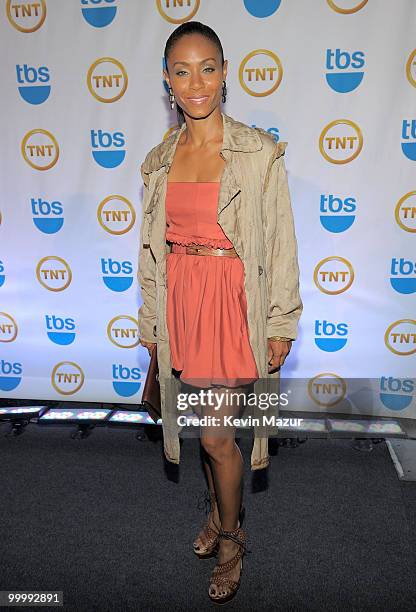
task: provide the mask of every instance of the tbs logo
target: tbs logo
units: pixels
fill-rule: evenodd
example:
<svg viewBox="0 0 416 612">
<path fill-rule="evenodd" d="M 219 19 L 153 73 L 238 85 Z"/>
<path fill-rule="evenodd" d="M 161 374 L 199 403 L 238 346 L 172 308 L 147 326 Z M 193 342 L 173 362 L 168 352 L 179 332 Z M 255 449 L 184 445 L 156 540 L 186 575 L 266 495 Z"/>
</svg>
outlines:
<svg viewBox="0 0 416 612">
<path fill-rule="evenodd" d="M 393 411 L 402 411 L 409 407 L 415 396 L 415 381 L 411 379 L 401 379 L 390 376 L 388 377 L 382 376 L 380 380 L 380 399 L 384 406 Z"/>
<path fill-rule="evenodd" d="M 134 367 L 135 368 L 130 368 L 121 364 L 113 364 L 112 367 L 113 388 L 117 394 L 123 397 L 130 397 L 139 391 L 141 384 L 140 380 L 141 376 L 141 372 L 140 368 Z"/>
<path fill-rule="evenodd" d="M 12 363 L 3 359 L 0 359 L 0 391 L 11 391 L 15 389 L 20 383 L 22 379 L 21 375 L 22 373 L 22 364 L 18 362 Z"/>
<path fill-rule="evenodd" d="M 360 51 L 356 51 L 351 54 L 338 48 L 334 50 L 327 49 L 326 54 L 326 79 L 329 86 L 335 91 L 339 93 L 347 93 L 356 89 L 361 84 L 364 74 L 362 70 L 364 63 L 364 53 Z"/>
<path fill-rule="evenodd" d="M 348 326 L 346 323 L 342 323 L 336 324 L 326 320 L 321 321 L 317 320 L 315 322 L 315 344 L 322 350 L 328 352 L 335 352 L 345 347 L 347 342 Z"/>
<path fill-rule="evenodd" d="M 407 158 L 413 161 L 416 161 L 416 119 L 409 120 L 403 120 L 402 125 L 402 151 Z"/>
<path fill-rule="evenodd" d="M 115 0 L 81 0 L 82 14 L 86 22 L 93 27 L 101 28 L 110 24 L 115 18 L 117 10 L 117 6 L 114 5 Z M 114 6 L 107 6 L 111 4 Z"/>
<path fill-rule="evenodd" d="M 356 216 L 350 213 L 355 213 L 356 209 L 356 201 L 353 197 L 343 199 L 330 194 L 326 196 L 322 194 L 320 200 L 320 222 L 325 229 L 333 233 L 338 233 L 343 232 L 350 228 L 355 220 Z"/>
<path fill-rule="evenodd" d="M 402 294 L 411 294 L 416 292 L 416 262 L 402 258 L 392 258 L 391 263 L 391 273 L 390 282 L 393 289 Z"/>
<path fill-rule="evenodd" d="M 35 67 L 25 64 L 21 65 L 17 64 L 16 68 L 18 88 L 19 93 L 23 100 L 33 105 L 41 104 L 47 100 L 50 94 L 51 88 L 49 84 L 50 78 L 49 71 L 46 66 L 42 66 L 37 69 Z"/>
<path fill-rule="evenodd" d="M 255 17 L 260 18 L 266 18 L 270 16 L 278 10 L 281 4 L 281 0 L 262 0 L 262 2 L 258 2 L 258 0 L 244 0 L 244 5 L 246 9 L 249 13 Z"/>
<path fill-rule="evenodd" d="M 125 138 L 122 132 L 116 132 L 110 133 L 100 129 L 96 131 L 92 129 L 90 133 L 91 139 L 92 155 L 97 164 L 105 168 L 114 168 L 118 166 L 124 161 L 126 153 L 125 146 Z"/>
<path fill-rule="evenodd" d="M 63 213 L 63 205 L 58 201 L 49 202 L 40 198 L 31 198 L 31 206 L 34 224 L 37 229 L 46 234 L 53 234 L 59 231 L 62 227 L 64 222 Z"/>
<path fill-rule="evenodd" d="M 71 318 L 62 318 L 52 314 L 50 315 L 45 315 L 45 321 L 48 338 L 54 343 L 62 346 L 66 346 L 72 343 L 75 338 L 75 321 Z"/>
<path fill-rule="evenodd" d="M 1 260 L 0 261 L 0 287 L 2 287 L 5 281 L 4 266 Z"/>
<path fill-rule="evenodd" d="M 132 271 L 133 273 L 133 267 L 131 261 L 126 261 L 120 262 L 111 258 L 107 259 L 101 258 L 101 269 L 103 281 L 107 288 L 111 289 L 113 291 L 120 292 L 125 291 L 132 286 L 133 278 Z"/>
</svg>

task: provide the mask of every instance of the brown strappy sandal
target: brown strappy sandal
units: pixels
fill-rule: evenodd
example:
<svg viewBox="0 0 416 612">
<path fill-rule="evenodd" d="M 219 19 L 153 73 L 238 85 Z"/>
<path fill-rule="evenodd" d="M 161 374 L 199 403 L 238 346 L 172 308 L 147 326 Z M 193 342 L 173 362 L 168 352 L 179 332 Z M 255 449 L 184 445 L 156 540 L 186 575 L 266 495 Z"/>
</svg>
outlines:
<svg viewBox="0 0 416 612">
<path fill-rule="evenodd" d="M 200 536 L 193 542 L 193 552 L 201 559 L 206 559 L 217 555 L 219 545 L 221 525 L 216 525 L 215 521 L 213 529 L 209 524 L 209 518 L 202 530 L 206 543 L 203 547 Z M 213 514 L 217 501 L 215 496 L 209 489 L 205 489 L 202 500 L 198 501 L 198 509 L 202 509 L 200 503 L 205 504 L 205 514 L 209 516 Z M 245 508 L 243 505 L 240 509 L 239 520 L 239 526 L 241 527 L 243 523 L 245 515 Z"/>
<path fill-rule="evenodd" d="M 200 535 L 194 542 L 193 547 L 194 552 L 199 558 L 204 559 L 209 558 L 216 555 L 218 549 L 219 541 L 220 525 L 217 526 L 214 521 L 214 529 L 209 524 L 209 517 L 213 515 L 214 509 L 217 503 L 215 496 L 209 489 L 206 489 L 202 503 L 205 503 L 205 514 L 209 516 L 208 520 L 202 530 L 205 540 L 205 547 L 202 543 Z M 201 509 L 200 501 L 197 508 Z"/>
<path fill-rule="evenodd" d="M 225 604 L 235 597 L 240 585 L 243 568 L 242 558 L 246 552 L 253 552 L 246 547 L 247 534 L 240 526 L 234 530 L 230 531 L 226 531 L 221 528 L 220 537 L 230 539 L 239 544 L 238 552 L 229 560 L 223 563 L 216 565 L 211 575 L 210 581 L 210 585 L 208 593 L 211 600 L 217 604 Z M 226 575 L 240 562 L 240 574 L 238 582 Z M 214 584 L 219 589 L 226 590 L 226 594 L 221 596 L 212 595 L 211 588 Z"/>
</svg>

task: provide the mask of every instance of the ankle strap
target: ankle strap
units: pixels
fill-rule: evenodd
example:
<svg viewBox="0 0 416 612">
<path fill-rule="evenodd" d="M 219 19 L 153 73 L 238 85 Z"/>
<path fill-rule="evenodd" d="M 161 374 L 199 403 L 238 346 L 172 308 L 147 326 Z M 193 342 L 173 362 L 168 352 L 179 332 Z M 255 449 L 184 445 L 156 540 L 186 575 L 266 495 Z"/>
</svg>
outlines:
<svg viewBox="0 0 416 612">
<path fill-rule="evenodd" d="M 229 531 L 225 530 L 221 527 L 220 532 L 220 538 L 229 539 L 240 545 L 244 550 L 246 552 L 251 553 L 251 550 L 247 548 L 246 541 L 247 536 L 244 530 L 240 526 L 234 530 Z"/>
</svg>

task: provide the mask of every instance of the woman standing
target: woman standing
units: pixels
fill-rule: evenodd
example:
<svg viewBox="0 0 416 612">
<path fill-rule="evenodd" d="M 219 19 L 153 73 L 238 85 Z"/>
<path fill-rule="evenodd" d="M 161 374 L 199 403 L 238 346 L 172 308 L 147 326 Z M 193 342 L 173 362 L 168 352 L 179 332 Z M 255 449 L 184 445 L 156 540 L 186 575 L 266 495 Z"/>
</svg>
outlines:
<svg viewBox="0 0 416 612">
<path fill-rule="evenodd" d="M 152 352 L 157 338 L 160 380 L 170 367 L 184 390 L 211 389 L 214 393 L 215 405 L 196 407 L 199 416 L 238 416 L 241 411 L 240 401 L 261 377 L 279 375 L 279 370 L 297 336 L 297 324 L 303 308 L 299 293 L 299 275 L 295 234 L 283 158 L 285 143 L 275 144 L 271 136 L 263 130 L 251 128 L 223 114 L 219 105 L 226 100 L 227 63 L 224 59 L 221 42 L 211 27 L 192 21 L 179 25 L 166 42 L 164 77 L 168 85 L 171 107 L 176 102 L 181 128 L 150 152 L 142 166 L 145 191 L 138 274 L 143 300 L 139 313 L 140 342 Z M 201 427 L 201 447 L 209 490 L 210 511 L 208 521 L 194 542 L 194 553 L 203 558 L 218 553 L 218 562 L 210 578 L 209 597 L 220 604 L 229 601 L 237 592 L 240 582 L 243 555 L 246 551 L 246 533 L 242 527 L 243 458 L 235 440 L 234 426 Z M 265 467 L 269 459 L 263 446 L 254 444 L 251 468 Z M 179 452 L 174 439 L 166 435 L 165 452 L 169 460 L 179 463 Z M 162 420 L 164 416 L 165 391 L 161 384 Z M 243 392 L 239 399 L 229 396 L 229 390 Z"/>
</svg>

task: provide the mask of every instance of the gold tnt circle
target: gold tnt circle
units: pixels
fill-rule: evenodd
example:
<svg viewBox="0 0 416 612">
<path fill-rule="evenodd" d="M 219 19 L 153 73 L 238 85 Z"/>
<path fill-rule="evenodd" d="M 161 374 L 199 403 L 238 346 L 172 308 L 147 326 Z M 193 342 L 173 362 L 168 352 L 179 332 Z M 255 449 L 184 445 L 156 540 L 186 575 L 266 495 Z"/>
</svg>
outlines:
<svg viewBox="0 0 416 612">
<path fill-rule="evenodd" d="M 279 58 L 276 54 L 269 50 L 263 49 L 258 49 L 249 53 L 242 61 L 240 65 L 239 72 L 239 80 L 242 87 L 248 94 L 257 97 L 263 97 L 269 95 L 275 91 L 280 84 L 283 74 L 283 70 L 281 62 Z M 254 92 L 250 90 L 244 81 L 244 68 L 247 62 L 253 57 L 260 54 L 267 55 L 272 58 L 277 65 L 279 69 L 279 75 L 277 80 L 275 84 L 268 90 L 264 92 Z"/>
</svg>

